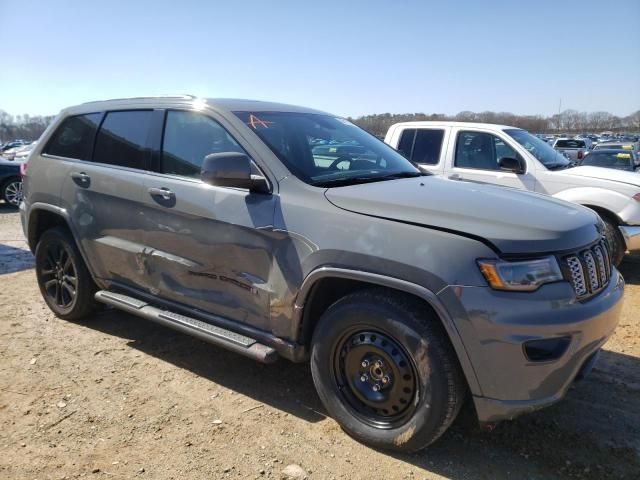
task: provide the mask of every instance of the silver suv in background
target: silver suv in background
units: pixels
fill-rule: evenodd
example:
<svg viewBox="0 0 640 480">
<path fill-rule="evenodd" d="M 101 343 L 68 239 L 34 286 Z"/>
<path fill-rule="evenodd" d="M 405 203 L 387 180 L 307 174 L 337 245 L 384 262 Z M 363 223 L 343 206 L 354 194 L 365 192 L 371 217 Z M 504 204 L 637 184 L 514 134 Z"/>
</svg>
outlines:
<svg viewBox="0 0 640 480">
<path fill-rule="evenodd" d="M 257 101 L 199 99 L 187 96 L 93 102 L 64 110 L 35 147 L 26 170 L 21 215 L 25 234 L 36 258 L 36 277 L 45 301 L 60 319 L 89 318 L 101 303 L 170 327 L 267 364 L 280 356 L 296 362 L 310 361 L 313 380 L 328 412 L 356 439 L 380 448 L 412 452 L 434 442 L 454 420 L 465 398 L 469 395 L 483 424 L 513 417 L 559 401 L 576 378 L 587 372 L 618 322 L 624 283 L 611 261 L 602 223 L 591 210 L 559 200 L 495 186 L 456 182 L 423 173 L 396 151 L 342 118 L 306 108 Z"/>
</svg>

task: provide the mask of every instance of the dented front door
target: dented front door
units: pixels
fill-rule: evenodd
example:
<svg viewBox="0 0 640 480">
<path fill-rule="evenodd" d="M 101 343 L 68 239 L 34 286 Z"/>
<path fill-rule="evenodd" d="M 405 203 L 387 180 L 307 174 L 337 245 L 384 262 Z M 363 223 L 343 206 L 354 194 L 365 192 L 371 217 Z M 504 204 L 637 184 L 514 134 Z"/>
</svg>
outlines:
<svg viewBox="0 0 640 480">
<path fill-rule="evenodd" d="M 278 236 L 272 230 L 275 195 L 251 193 L 247 190 L 210 186 L 198 180 L 150 173 L 145 178 L 143 216 L 146 248 L 143 257 L 148 291 L 157 296 L 268 330 L 271 292 L 269 280 Z"/>
</svg>

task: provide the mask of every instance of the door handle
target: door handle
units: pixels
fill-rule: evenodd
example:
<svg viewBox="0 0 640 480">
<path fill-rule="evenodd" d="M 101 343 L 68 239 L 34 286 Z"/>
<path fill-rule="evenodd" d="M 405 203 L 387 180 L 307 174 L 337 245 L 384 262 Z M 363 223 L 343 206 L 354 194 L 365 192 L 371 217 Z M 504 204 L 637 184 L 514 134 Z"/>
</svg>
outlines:
<svg viewBox="0 0 640 480">
<path fill-rule="evenodd" d="M 175 198 L 175 194 L 170 190 L 166 188 L 161 188 L 153 187 L 148 189 L 148 193 L 153 197 L 158 197 L 158 196 L 164 199 L 165 200 L 171 200 Z"/>
<path fill-rule="evenodd" d="M 70 176 L 76 184 L 84 188 L 86 188 L 90 186 L 90 176 L 88 175 L 84 172 L 72 172 Z"/>
</svg>

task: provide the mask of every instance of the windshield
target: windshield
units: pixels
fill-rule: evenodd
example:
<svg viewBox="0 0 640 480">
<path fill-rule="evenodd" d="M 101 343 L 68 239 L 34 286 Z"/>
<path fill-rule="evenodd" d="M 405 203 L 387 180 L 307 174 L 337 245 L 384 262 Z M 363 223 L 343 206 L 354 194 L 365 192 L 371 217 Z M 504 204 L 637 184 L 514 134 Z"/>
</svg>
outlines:
<svg viewBox="0 0 640 480">
<path fill-rule="evenodd" d="M 305 182 L 317 186 L 335 186 L 387 179 L 421 175 L 420 171 L 403 156 L 381 141 L 344 119 L 320 114 L 281 112 L 233 112 L 253 130 L 278 157 L 292 173 Z"/>
<path fill-rule="evenodd" d="M 524 130 L 518 129 L 509 129 L 504 131 L 516 141 L 546 167 L 550 169 L 555 169 L 568 167 L 571 163 L 564 155 L 554 149 L 547 143 L 541 140 Z"/>
<path fill-rule="evenodd" d="M 621 152 L 593 152 L 586 156 L 580 164 L 584 166 L 598 166 L 626 170 L 634 170 L 635 165 L 634 165 L 631 153 Z"/>
</svg>

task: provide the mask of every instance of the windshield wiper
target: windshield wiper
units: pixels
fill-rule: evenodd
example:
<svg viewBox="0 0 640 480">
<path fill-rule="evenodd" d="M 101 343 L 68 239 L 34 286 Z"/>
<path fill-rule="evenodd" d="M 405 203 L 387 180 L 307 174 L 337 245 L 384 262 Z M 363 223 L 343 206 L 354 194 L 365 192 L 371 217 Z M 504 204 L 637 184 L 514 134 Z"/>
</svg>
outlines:
<svg viewBox="0 0 640 480">
<path fill-rule="evenodd" d="M 422 176 L 427 174 L 420 172 L 395 172 L 385 175 L 365 176 L 343 177 L 318 181 L 313 183 L 312 185 L 320 187 L 332 187 L 354 185 L 364 183 L 368 183 L 382 181 L 405 178 L 412 178 Z"/>
</svg>

